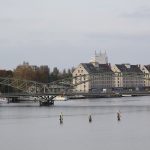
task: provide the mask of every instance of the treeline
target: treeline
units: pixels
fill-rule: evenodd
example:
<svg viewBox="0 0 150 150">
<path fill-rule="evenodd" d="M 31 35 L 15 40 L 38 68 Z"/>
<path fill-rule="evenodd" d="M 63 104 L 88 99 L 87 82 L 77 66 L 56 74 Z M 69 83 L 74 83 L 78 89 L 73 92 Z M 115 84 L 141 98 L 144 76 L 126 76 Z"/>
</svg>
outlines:
<svg viewBox="0 0 150 150">
<path fill-rule="evenodd" d="M 9 70 L 10 71 L 4 70 L 0 70 L 0 77 L 3 78 L 9 77 L 12 78 L 13 76 L 13 71 Z M 13 90 L 13 88 L 11 87 L 9 87 L 3 84 L 0 84 L 0 92 L 4 93 L 7 92 L 12 92 Z M 0 83 L 2 80 L 3 79 L 0 79 Z"/>
<path fill-rule="evenodd" d="M 62 79 L 72 77 L 72 73 L 74 70 L 74 68 L 68 69 L 67 70 L 65 69 L 62 71 L 61 71 L 56 67 L 54 67 L 51 71 L 50 68 L 47 66 L 38 66 L 28 65 L 30 64 L 25 62 L 21 65 L 18 65 L 13 71 L 9 70 L 10 71 L 4 70 L 0 70 L 0 77 L 7 77 L 20 79 L 25 80 L 30 80 L 45 83 L 47 83 Z M 2 85 L 0 85 L 0 91 L 7 91 L 12 89 L 6 89 L 6 86 Z"/>
</svg>

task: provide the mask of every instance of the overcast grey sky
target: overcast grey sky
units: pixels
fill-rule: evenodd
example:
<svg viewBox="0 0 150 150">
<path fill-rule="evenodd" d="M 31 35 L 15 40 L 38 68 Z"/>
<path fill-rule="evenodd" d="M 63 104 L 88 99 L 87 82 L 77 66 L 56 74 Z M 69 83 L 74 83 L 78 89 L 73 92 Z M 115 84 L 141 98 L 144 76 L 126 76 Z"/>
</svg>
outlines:
<svg viewBox="0 0 150 150">
<path fill-rule="evenodd" d="M 55 66 L 59 68 L 68 68 L 73 66 L 77 66 L 80 62 L 89 62 L 90 58 L 94 55 L 94 51 L 106 50 L 109 58 L 109 62 L 114 63 L 150 64 L 150 0 L 0 0 L 0 69 L 12 69 L 24 61 L 28 61 L 31 65 L 47 65 L 51 68 Z"/>
</svg>

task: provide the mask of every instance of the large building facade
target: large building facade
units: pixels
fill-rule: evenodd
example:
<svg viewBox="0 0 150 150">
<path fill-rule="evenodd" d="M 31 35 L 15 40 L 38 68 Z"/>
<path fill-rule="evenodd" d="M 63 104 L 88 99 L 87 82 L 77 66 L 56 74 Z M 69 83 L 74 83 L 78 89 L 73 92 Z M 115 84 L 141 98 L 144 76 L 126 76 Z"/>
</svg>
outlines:
<svg viewBox="0 0 150 150">
<path fill-rule="evenodd" d="M 140 65 L 140 68 L 141 70 L 144 74 L 144 86 L 146 87 L 150 87 L 150 65 Z"/>
<path fill-rule="evenodd" d="M 75 89 L 76 91 L 81 92 L 91 92 L 89 91 L 95 92 L 99 92 L 103 90 L 104 89 L 111 89 L 114 85 L 113 72 L 112 72 L 110 64 L 108 64 L 108 59 L 106 53 L 102 54 L 101 52 L 99 53 L 95 53 L 95 57 L 89 62 L 91 63 L 82 63 L 77 67 L 73 73 L 74 81 L 73 79 L 73 84 L 75 84 L 77 85 Z M 80 84 L 81 83 L 83 84 Z"/>
<path fill-rule="evenodd" d="M 120 89 L 137 90 L 141 89 L 145 87 L 150 87 L 150 65 L 141 66 L 141 65 L 122 64 L 118 64 L 111 66 L 108 62 L 108 58 L 106 52 L 104 53 L 99 53 L 95 52 L 95 57 L 91 59 L 90 63 L 82 63 L 74 70 L 73 75 L 74 79 L 73 80 L 73 84 L 75 84 L 75 91 L 82 92 L 88 92 L 92 91 L 101 92 L 105 89 L 107 90 Z"/>
<path fill-rule="evenodd" d="M 116 89 L 117 88 L 127 88 L 138 89 L 144 87 L 144 75 L 139 66 L 138 65 L 122 64 L 117 64 L 113 66 L 112 67 L 112 71 L 113 71 L 115 76 L 114 81 Z"/>
<path fill-rule="evenodd" d="M 77 77 L 75 78 L 74 79 L 73 84 L 77 84 L 76 88 L 75 89 L 76 91 L 85 92 L 95 91 L 98 92 L 102 91 L 104 89 L 111 89 L 114 85 L 113 73 L 109 64 L 98 64 L 95 66 L 94 64 L 90 63 L 81 63 L 75 70 L 73 73 L 73 77 Z M 82 82 L 84 83 L 80 84 Z M 78 84 L 79 82 L 79 85 Z"/>
</svg>

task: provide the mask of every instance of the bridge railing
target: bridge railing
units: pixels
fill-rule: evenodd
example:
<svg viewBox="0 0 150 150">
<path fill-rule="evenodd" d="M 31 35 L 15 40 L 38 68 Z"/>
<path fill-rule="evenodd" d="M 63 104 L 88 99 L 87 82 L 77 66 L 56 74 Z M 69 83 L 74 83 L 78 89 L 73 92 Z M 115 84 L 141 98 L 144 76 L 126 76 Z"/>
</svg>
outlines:
<svg viewBox="0 0 150 150">
<path fill-rule="evenodd" d="M 119 73 L 115 72 L 117 73 L 96 73 L 84 75 L 74 76 L 76 77 L 71 77 L 63 79 L 48 83 L 42 83 L 34 81 L 26 80 L 19 79 L 6 77 L 7 78 L 1 77 L 0 78 L 0 84 L 3 85 L 9 86 L 17 89 L 26 93 L 49 93 L 61 91 L 62 93 L 65 92 L 69 91 L 71 92 L 74 88 L 75 87 L 82 84 L 91 81 L 89 80 L 94 80 L 97 76 L 104 77 L 108 76 L 114 78 L 119 76 L 125 78 L 125 77 L 138 78 L 141 80 L 150 80 L 149 74 L 135 73 Z"/>
</svg>

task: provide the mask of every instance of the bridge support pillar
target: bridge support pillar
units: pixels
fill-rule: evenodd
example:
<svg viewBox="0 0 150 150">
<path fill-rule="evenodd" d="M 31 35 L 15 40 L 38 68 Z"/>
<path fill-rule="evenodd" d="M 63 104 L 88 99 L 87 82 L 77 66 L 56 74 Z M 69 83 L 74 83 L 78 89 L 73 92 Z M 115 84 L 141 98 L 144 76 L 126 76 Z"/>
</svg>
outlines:
<svg viewBox="0 0 150 150">
<path fill-rule="evenodd" d="M 47 100 L 49 101 L 44 101 L 46 100 L 42 101 L 43 100 L 39 101 L 41 107 L 42 106 L 49 106 L 54 105 L 54 101 L 53 100 L 51 101 Z"/>
<path fill-rule="evenodd" d="M 40 106 L 49 106 L 54 105 L 54 100 L 52 99 L 56 96 L 50 96 L 52 97 L 47 96 L 49 97 L 45 97 L 43 98 L 42 96 L 43 99 L 39 101 Z"/>
<path fill-rule="evenodd" d="M 18 98 L 19 97 L 13 97 L 8 99 L 8 103 L 11 102 L 12 103 L 16 103 L 20 102 Z"/>
<path fill-rule="evenodd" d="M 54 105 L 54 101 L 40 101 L 40 106 L 49 106 Z"/>
</svg>

